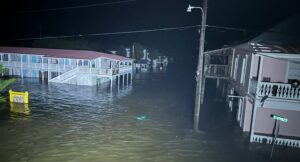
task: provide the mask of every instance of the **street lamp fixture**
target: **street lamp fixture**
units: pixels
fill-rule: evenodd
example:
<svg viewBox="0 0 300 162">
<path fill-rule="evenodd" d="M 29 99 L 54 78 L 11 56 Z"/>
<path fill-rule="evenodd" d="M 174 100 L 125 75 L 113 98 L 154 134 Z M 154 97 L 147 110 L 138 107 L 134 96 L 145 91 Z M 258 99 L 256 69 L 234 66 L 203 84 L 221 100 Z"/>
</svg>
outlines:
<svg viewBox="0 0 300 162">
<path fill-rule="evenodd" d="M 202 14 L 203 12 L 203 11 L 202 7 L 199 7 L 191 6 L 190 3 L 186 11 L 188 12 L 192 12 L 192 9 L 197 8 L 195 9 L 200 9 Z"/>
</svg>

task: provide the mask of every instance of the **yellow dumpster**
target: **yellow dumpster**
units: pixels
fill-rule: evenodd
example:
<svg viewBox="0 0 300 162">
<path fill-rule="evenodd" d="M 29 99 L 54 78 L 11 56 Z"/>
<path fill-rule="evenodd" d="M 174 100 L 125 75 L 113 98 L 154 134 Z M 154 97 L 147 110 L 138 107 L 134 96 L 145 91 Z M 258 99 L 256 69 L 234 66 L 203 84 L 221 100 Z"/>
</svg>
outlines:
<svg viewBox="0 0 300 162">
<path fill-rule="evenodd" d="M 23 103 L 28 104 L 28 98 L 29 94 L 28 91 L 24 92 L 18 92 L 11 90 L 9 90 L 9 96 L 10 102 Z"/>
</svg>

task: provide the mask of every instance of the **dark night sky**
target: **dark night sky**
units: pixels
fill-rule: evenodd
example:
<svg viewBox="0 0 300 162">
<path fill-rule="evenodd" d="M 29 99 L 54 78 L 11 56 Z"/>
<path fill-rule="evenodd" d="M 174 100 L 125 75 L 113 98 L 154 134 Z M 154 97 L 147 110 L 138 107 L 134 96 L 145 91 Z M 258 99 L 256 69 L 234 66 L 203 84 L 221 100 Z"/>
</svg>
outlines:
<svg viewBox="0 0 300 162">
<path fill-rule="evenodd" d="M 30 45 L 30 41 L 23 42 L 15 41 L 16 38 L 33 37 L 39 37 L 40 33 L 44 36 L 54 36 L 78 34 L 111 32 L 128 31 L 181 26 L 196 25 L 201 24 L 201 15 L 200 11 L 195 10 L 191 13 L 187 13 L 186 9 L 189 4 L 196 6 L 202 6 L 202 0 L 137 0 L 133 2 L 85 8 L 55 11 L 22 13 L 19 11 L 66 7 L 119 1 L 119 0 L 30 0 L 23 1 L 10 0 L 1 0 L 1 15 L 2 25 L 0 43 L 3 45 Z M 293 15 L 298 13 L 297 9 L 298 5 L 296 0 L 208 0 L 208 12 L 207 23 L 210 25 L 225 26 L 248 29 L 252 31 L 244 32 L 208 28 L 206 38 L 206 49 L 213 49 L 222 47 L 225 44 L 229 44 L 235 41 L 241 41 L 259 33 L 259 31 L 265 30 L 275 25 L 281 21 Z M 98 42 L 106 46 L 112 44 L 129 46 L 134 42 L 139 42 L 147 46 L 157 48 L 166 53 L 181 56 L 187 55 L 192 56 L 197 54 L 198 38 L 199 36 L 196 28 L 195 29 L 166 31 L 132 34 L 115 35 L 103 36 L 93 36 L 87 37 L 88 40 Z"/>
</svg>

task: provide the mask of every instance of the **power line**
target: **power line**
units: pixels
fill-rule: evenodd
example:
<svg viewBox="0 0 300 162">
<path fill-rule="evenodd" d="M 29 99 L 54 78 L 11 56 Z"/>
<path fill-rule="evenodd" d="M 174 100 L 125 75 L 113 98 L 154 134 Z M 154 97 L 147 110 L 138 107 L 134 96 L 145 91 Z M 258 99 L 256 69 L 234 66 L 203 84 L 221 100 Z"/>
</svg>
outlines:
<svg viewBox="0 0 300 162">
<path fill-rule="evenodd" d="M 70 35 L 55 36 L 41 37 L 37 37 L 25 38 L 21 38 L 15 39 L 19 41 L 34 40 L 50 39 L 65 38 L 81 37 L 92 36 L 101 36 L 112 35 L 129 34 L 139 33 L 156 32 L 160 31 L 177 30 L 184 30 L 194 28 L 201 26 L 202 25 L 192 25 L 190 26 L 173 27 L 163 28 L 150 29 L 144 30 L 127 31 L 119 32 L 115 32 L 97 33 L 84 34 Z"/>
<path fill-rule="evenodd" d="M 113 5 L 117 4 L 133 2 L 137 0 L 124 0 L 120 1 L 110 2 L 100 3 L 85 5 L 73 6 L 57 8 L 44 9 L 30 10 L 17 11 L 10 14 L 15 14 L 32 13 L 45 12 L 54 11 L 67 10 L 83 8 L 95 7 L 109 5 Z"/>
<path fill-rule="evenodd" d="M 65 35 L 57 36 L 37 37 L 22 38 L 18 38 L 15 40 L 22 41 L 38 40 L 47 39 L 52 39 L 71 38 L 78 37 L 97 36 L 117 35 L 126 34 L 144 33 L 153 32 L 165 31 L 176 30 L 184 30 L 201 27 L 201 25 L 191 25 L 189 26 L 185 26 L 161 28 L 150 29 L 138 30 L 131 31 L 111 32 L 97 33 L 81 34 Z M 285 34 L 285 35 L 288 33 L 284 33 L 276 31 L 268 31 L 256 30 L 252 30 L 240 28 L 231 27 L 223 26 L 210 25 L 206 25 L 207 28 L 221 29 L 226 30 L 242 32 L 255 32 L 260 33 L 265 32 L 274 33 Z"/>
</svg>

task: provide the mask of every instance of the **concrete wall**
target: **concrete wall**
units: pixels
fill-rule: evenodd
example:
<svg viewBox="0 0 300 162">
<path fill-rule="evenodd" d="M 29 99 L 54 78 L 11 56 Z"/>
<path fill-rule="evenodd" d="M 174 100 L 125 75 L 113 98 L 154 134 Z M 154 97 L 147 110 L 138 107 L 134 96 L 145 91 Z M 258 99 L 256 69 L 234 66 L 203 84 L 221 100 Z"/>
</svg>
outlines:
<svg viewBox="0 0 300 162">
<path fill-rule="evenodd" d="M 272 133 L 275 121 L 271 118 L 271 114 L 275 114 L 289 119 L 287 123 L 280 122 L 280 129 L 279 134 L 281 135 L 297 137 L 300 137 L 300 112 L 298 111 L 282 110 L 267 108 L 258 108 L 255 128 L 255 132 L 260 133 L 270 134 Z"/>
<path fill-rule="evenodd" d="M 286 81 L 286 77 L 288 65 L 288 62 L 283 60 L 280 60 L 268 57 L 264 57 L 263 67 L 262 72 L 263 77 L 269 77 L 271 78 L 271 82 L 284 82 Z"/>
</svg>

